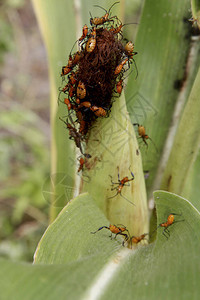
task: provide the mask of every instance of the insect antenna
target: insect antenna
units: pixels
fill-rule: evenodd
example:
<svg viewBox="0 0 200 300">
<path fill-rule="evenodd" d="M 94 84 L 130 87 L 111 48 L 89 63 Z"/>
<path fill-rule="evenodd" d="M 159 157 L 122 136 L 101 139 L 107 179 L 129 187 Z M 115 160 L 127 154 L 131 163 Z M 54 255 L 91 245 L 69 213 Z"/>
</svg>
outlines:
<svg viewBox="0 0 200 300">
<path fill-rule="evenodd" d="M 75 45 L 78 41 L 77 39 L 74 43 L 70 52 L 70 57 L 72 52 L 72 51 Z"/>
<path fill-rule="evenodd" d="M 113 6 L 119 3 L 120 3 L 120 1 L 116 1 L 118 2 L 113 3 L 109 10 L 108 9 L 108 14 L 110 14 L 110 12 Z"/>
<path fill-rule="evenodd" d="M 98 7 L 102 9 L 107 13 L 106 9 L 98 5 L 94 5 L 94 7 Z"/>
<path fill-rule="evenodd" d="M 135 204 L 129 200 L 120 193 L 120 196 L 130 203 L 131 204 L 135 206 Z M 116 193 L 115 195 L 108 198 L 106 199 L 111 199 L 117 196 L 119 193 Z"/>
<path fill-rule="evenodd" d="M 120 196 L 133 205 L 136 206 L 136 205 L 125 197 L 120 193 Z"/>
<path fill-rule="evenodd" d="M 156 145 L 152 139 L 148 136 L 148 139 L 151 141 L 154 146 L 157 153 L 158 153 L 158 149 Z"/>
<path fill-rule="evenodd" d="M 137 79 L 138 75 L 138 70 L 135 60 L 133 58 L 133 62 L 135 66 L 136 71 L 136 75 L 135 80 Z M 136 53 L 137 53 L 137 52 L 136 51 Z"/>
</svg>

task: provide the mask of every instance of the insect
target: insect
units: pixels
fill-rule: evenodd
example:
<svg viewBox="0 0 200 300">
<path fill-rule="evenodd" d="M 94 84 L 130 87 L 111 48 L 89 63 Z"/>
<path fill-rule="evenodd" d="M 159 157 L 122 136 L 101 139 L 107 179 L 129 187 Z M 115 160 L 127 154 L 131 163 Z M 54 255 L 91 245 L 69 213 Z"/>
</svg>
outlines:
<svg viewBox="0 0 200 300">
<path fill-rule="evenodd" d="M 72 58 L 71 51 L 70 53 L 68 61 L 68 64 L 67 65 L 62 67 L 61 77 L 62 76 L 69 74 L 78 62 L 80 60 L 81 56 L 82 55 L 80 51 L 77 51 Z M 74 46 L 76 42 L 75 42 L 73 46 L 74 48 Z"/>
<path fill-rule="evenodd" d="M 111 20 L 112 19 L 117 17 L 113 17 L 109 19 L 109 16 L 111 9 L 115 4 L 119 3 L 121 2 L 115 2 L 110 8 L 108 11 L 107 11 L 102 7 L 98 5 L 94 5 L 95 7 L 99 7 L 103 9 L 104 10 L 105 10 L 106 14 L 104 16 L 100 17 L 90 18 L 90 23 L 92 27 L 92 25 L 99 26 L 97 25 L 102 25 L 106 22 Z"/>
<path fill-rule="evenodd" d="M 123 88 L 123 84 L 125 80 L 132 72 L 132 71 L 125 77 L 124 77 L 117 82 L 116 86 L 116 90 L 119 95 L 121 95 Z"/>
<path fill-rule="evenodd" d="M 105 226 L 100 227 L 99 229 L 94 232 L 90 232 L 93 234 L 94 234 L 99 231 L 103 229 L 104 228 L 110 230 L 111 234 L 111 240 L 112 238 L 112 233 L 116 235 L 115 236 L 114 238 L 118 237 L 117 236 L 117 235 L 121 235 L 125 237 L 124 241 L 123 241 L 122 245 L 124 245 L 125 241 L 129 240 L 128 239 L 129 232 L 127 228 L 123 225 L 121 224 L 117 224 L 122 226 L 118 226 L 110 224 L 109 227 Z M 125 233 L 123 232 L 127 231 L 128 235 Z"/>
<path fill-rule="evenodd" d="M 86 96 L 86 91 L 85 84 L 83 82 L 79 81 L 78 83 L 77 90 L 77 97 L 80 99 L 84 99 Z"/>
<path fill-rule="evenodd" d="M 74 54 L 73 59 L 73 67 L 75 67 L 75 64 L 76 66 L 82 56 L 82 52 L 78 51 Z"/>
<path fill-rule="evenodd" d="M 123 88 L 123 79 L 122 79 L 118 81 L 116 85 L 116 90 L 119 95 L 121 95 Z"/>
<path fill-rule="evenodd" d="M 130 238 L 131 244 L 132 246 L 132 243 L 137 244 L 141 241 L 144 240 L 147 235 L 150 235 L 147 233 L 145 233 L 141 235 L 136 237 L 137 236 L 133 236 Z"/>
<path fill-rule="evenodd" d="M 125 52 L 129 58 L 134 58 L 132 57 L 138 53 L 136 52 L 134 52 L 134 47 L 133 43 L 129 41 L 125 46 L 124 48 Z"/>
<path fill-rule="evenodd" d="M 137 66 L 134 59 L 133 58 L 134 55 L 139 54 L 136 52 L 134 52 L 134 46 L 132 42 L 128 41 L 124 48 L 124 50 L 126 54 L 128 57 L 128 64 L 130 64 L 129 58 L 130 60 L 131 58 L 134 63 L 136 71 L 136 76 L 135 80 L 136 79 L 138 75 L 138 71 Z"/>
<path fill-rule="evenodd" d="M 92 106 L 92 105 L 89 101 L 85 101 L 85 102 L 80 103 L 79 108 L 84 107 L 89 109 L 94 112 L 94 114 L 98 117 L 106 117 L 107 115 L 107 111 L 101 107 L 96 106 Z"/>
<path fill-rule="evenodd" d="M 58 102 L 59 105 L 59 102 L 64 102 L 60 100 L 60 96 L 62 92 L 66 94 L 69 90 L 70 86 L 71 85 L 67 83 L 64 87 L 59 89 Z"/>
<path fill-rule="evenodd" d="M 89 108 L 91 107 L 91 103 L 88 101 L 83 101 L 85 102 L 81 102 L 79 106 L 80 109 L 82 107 Z"/>
<path fill-rule="evenodd" d="M 108 30 L 114 34 L 116 34 L 120 33 L 121 35 L 121 30 L 123 26 L 133 24 L 138 24 L 136 23 L 129 23 L 123 24 L 121 23 L 120 25 L 115 27 L 114 26 L 110 26 L 112 27 Z"/>
<path fill-rule="evenodd" d="M 80 104 L 80 99 L 78 98 L 76 98 L 76 104 Z"/>
<path fill-rule="evenodd" d="M 69 91 L 70 85 L 68 82 L 64 87 L 65 88 L 60 89 L 60 93 L 61 92 L 65 93 Z"/>
<path fill-rule="evenodd" d="M 174 218 L 175 215 L 179 216 L 183 215 L 181 214 L 171 213 L 168 217 L 166 222 L 159 224 L 156 230 L 160 227 L 163 227 L 164 229 L 162 233 L 167 239 L 167 241 L 170 235 L 170 232 L 168 228 L 170 226 L 174 224 L 175 223 L 180 222 L 185 220 L 175 220 L 175 216 Z"/>
<path fill-rule="evenodd" d="M 113 26 L 108 30 L 114 34 L 116 34 L 120 33 L 122 28 L 125 24 L 123 26 L 122 23 L 117 27 L 113 27 Z"/>
<path fill-rule="evenodd" d="M 70 86 L 69 92 L 69 96 L 71 99 L 74 94 L 75 89 L 74 86 Z"/>
<path fill-rule="evenodd" d="M 67 65 L 62 67 L 61 77 L 62 76 L 69 74 L 72 70 L 73 68 L 73 59 L 71 54 L 69 55 L 68 64 Z"/>
<path fill-rule="evenodd" d="M 124 59 L 115 69 L 115 70 L 114 74 L 117 75 L 120 73 L 121 73 L 122 69 L 128 60 L 128 58 Z"/>
<path fill-rule="evenodd" d="M 198 16 L 196 16 L 198 15 L 194 16 L 187 20 L 191 22 L 192 22 L 192 26 L 198 28 L 196 27 L 200 28 L 200 20 Z"/>
<path fill-rule="evenodd" d="M 72 67 L 70 67 L 67 65 L 68 66 L 63 66 L 62 69 L 61 76 L 67 75 L 68 74 L 72 71 Z"/>
<path fill-rule="evenodd" d="M 150 175 L 150 171 L 149 170 L 145 170 L 143 171 L 144 175 L 144 178 L 147 179 L 148 179 Z"/>
<path fill-rule="evenodd" d="M 83 171 L 83 168 L 85 163 L 85 159 L 81 157 L 79 160 L 79 166 L 78 171 L 79 173 L 82 169 Z"/>
<path fill-rule="evenodd" d="M 81 142 L 84 141 L 82 134 L 78 132 L 76 128 L 73 126 L 67 121 L 67 122 L 63 120 L 63 119 L 59 117 L 60 120 L 65 123 L 69 131 L 69 136 L 70 136 L 69 138 L 74 140 L 75 143 L 78 149 L 79 147 L 81 154 L 82 154 L 86 157 L 89 158 L 92 156 L 89 154 L 84 154 L 82 149 L 82 145 Z M 73 123 L 73 121 L 71 117 L 69 116 L 71 122 Z"/>
<path fill-rule="evenodd" d="M 64 104 L 66 104 L 68 108 L 68 110 L 71 110 L 72 106 L 72 105 L 69 99 L 67 98 L 64 99 Z"/>
<path fill-rule="evenodd" d="M 72 85 L 74 85 L 75 84 L 77 80 L 76 77 L 76 73 L 72 72 L 71 73 L 68 78 L 69 83 Z"/>
<path fill-rule="evenodd" d="M 74 47 L 77 42 L 78 41 L 75 41 L 70 52 L 69 58 L 68 61 L 68 66 L 72 67 L 73 68 L 78 62 L 79 61 L 82 54 L 80 51 L 77 51 L 73 56 L 72 58 L 72 54 L 71 54 Z"/>
<path fill-rule="evenodd" d="M 83 26 L 82 33 L 82 35 L 79 39 L 79 41 L 83 41 L 81 40 L 85 39 L 85 37 L 86 37 L 88 32 L 88 28 L 86 24 Z"/>
<path fill-rule="evenodd" d="M 78 51 L 73 55 L 73 58 L 71 54 L 69 56 L 68 64 L 67 66 L 73 69 L 77 64 L 80 59 L 82 54 L 80 53 L 82 52 Z"/>
<path fill-rule="evenodd" d="M 73 68 L 73 59 L 71 54 L 70 53 L 67 66 L 70 68 Z"/>
<path fill-rule="evenodd" d="M 88 159 L 86 158 L 80 157 L 79 162 L 79 167 L 77 171 L 79 174 L 79 172 L 84 170 L 86 166 L 87 170 L 88 168 Z M 82 177 L 83 181 L 88 182 L 90 181 L 90 177 L 87 175 L 83 173 L 82 172 Z"/>
<path fill-rule="evenodd" d="M 83 135 L 86 135 L 88 129 L 87 124 L 85 120 L 83 118 L 82 112 L 80 110 L 76 109 L 76 114 L 78 121 L 80 125 L 79 129 L 79 133 Z"/>
<path fill-rule="evenodd" d="M 93 107 L 90 107 L 90 110 L 94 112 L 94 114 L 98 117 L 106 117 L 107 115 L 107 111 L 104 109 L 100 107 L 95 106 L 91 106 Z"/>
<path fill-rule="evenodd" d="M 151 138 L 146 134 L 146 131 L 144 126 L 137 123 L 132 124 L 135 126 L 138 126 L 138 134 L 141 139 L 142 137 L 142 139 L 144 143 L 147 147 L 148 149 L 148 144 L 146 140 L 148 139 L 151 140 L 151 141 L 155 148 L 157 152 L 158 152 L 157 148 L 155 144 Z"/>
<path fill-rule="evenodd" d="M 119 167 L 117 167 L 118 171 L 118 182 L 114 182 L 112 181 L 112 177 L 113 176 L 109 175 L 111 177 L 111 181 L 112 185 L 118 185 L 116 186 L 111 188 L 112 191 L 115 190 L 117 191 L 115 195 L 111 197 L 107 198 L 110 199 L 116 197 L 118 194 L 133 205 L 135 205 L 134 203 L 130 201 L 126 198 L 123 196 L 121 192 L 124 186 L 130 186 L 129 182 L 135 179 L 134 175 L 130 170 L 132 178 L 131 176 L 130 180 L 127 176 L 123 178 L 120 181 L 119 171 Z"/>
<path fill-rule="evenodd" d="M 96 43 L 96 27 L 94 27 L 92 33 L 91 31 L 91 36 L 88 40 L 86 46 L 86 51 L 90 53 L 91 52 L 95 49 Z"/>
</svg>

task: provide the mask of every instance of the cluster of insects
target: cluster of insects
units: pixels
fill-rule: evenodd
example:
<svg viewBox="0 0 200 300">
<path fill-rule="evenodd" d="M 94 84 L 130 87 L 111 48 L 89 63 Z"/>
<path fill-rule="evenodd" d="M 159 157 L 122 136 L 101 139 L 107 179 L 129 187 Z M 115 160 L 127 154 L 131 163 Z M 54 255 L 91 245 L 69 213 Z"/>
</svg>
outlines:
<svg viewBox="0 0 200 300">
<path fill-rule="evenodd" d="M 61 78 L 62 76 L 62 85 L 60 88 L 59 101 L 66 105 L 68 113 L 65 119 L 61 119 L 65 124 L 69 132 L 70 138 L 74 140 L 82 155 L 89 159 L 89 154 L 84 153 L 83 144 L 87 140 L 87 135 L 92 125 L 97 118 L 103 118 L 108 117 L 112 106 L 113 100 L 121 94 L 123 89 L 124 74 L 130 67 L 136 54 L 133 43 L 123 38 L 122 29 L 125 24 L 121 23 L 117 16 L 111 16 L 111 8 L 120 2 L 115 2 L 105 14 L 101 17 L 90 17 L 90 26 L 84 25 L 82 31 L 82 35 L 75 43 L 72 49 L 77 43 L 79 50 L 72 54 L 72 50 L 69 56 L 67 64 L 62 67 Z M 95 5 L 104 10 L 101 6 Z"/>
<path fill-rule="evenodd" d="M 114 237 L 115 239 L 118 235 L 123 236 L 124 239 L 122 245 L 124 246 L 126 242 L 127 242 L 130 247 L 132 248 L 132 245 L 135 244 L 139 244 L 141 241 L 146 240 L 147 240 L 146 237 L 151 235 L 148 233 L 144 233 L 139 236 L 130 236 L 130 234 L 128 230 L 125 226 L 121 224 L 115 225 L 110 224 L 109 226 L 103 226 L 98 229 L 94 232 L 90 232 L 93 234 L 94 234 L 101 230 L 105 228 L 106 229 L 110 231 L 111 233 L 110 237 L 111 237 L 112 240 L 112 234 L 116 235 Z M 170 236 L 170 234 L 169 227 L 178 222 L 181 222 L 185 220 L 175 220 L 175 216 L 181 216 L 181 214 L 173 213 L 172 213 L 168 215 L 167 219 L 168 220 L 164 222 L 159 224 L 156 229 L 156 230 L 159 228 L 164 228 L 162 232 L 162 233 L 167 240 Z M 154 233 L 153 231 L 152 235 Z"/>
</svg>

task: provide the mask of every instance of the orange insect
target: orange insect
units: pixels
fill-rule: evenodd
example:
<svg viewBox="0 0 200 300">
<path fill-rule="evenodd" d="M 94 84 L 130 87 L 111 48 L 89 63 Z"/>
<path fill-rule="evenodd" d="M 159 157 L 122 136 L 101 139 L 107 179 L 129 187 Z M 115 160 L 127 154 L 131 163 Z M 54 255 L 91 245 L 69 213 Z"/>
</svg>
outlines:
<svg viewBox="0 0 200 300">
<path fill-rule="evenodd" d="M 89 101 L 85 101 L 80 103 L 79 108 L 83 107 L 90 108 L 91 107 L 91 103 Z"/>
<path fill-rule="evenodd" d="M 71 99 L 74 93 L 75 88 L 72 86 L 70 86 L 69 92 L 69 96 Z"/>
<path fill-rule="evenodd" d="M 92 32 L 91 35 L 91 36 L 88 40 L 86 46 L 86 51 L 90 53 L 91 52 L 95 49 L 96 43 L 96 27 L 94 27 Z"/>
<path fill-rule="evenodd" d="M 132 124 L 135 126 L 138 126 L 138 134 L 141 139 L 142 137 L 142 139 L 144 143 L 147 147 L 148 149 L 148 144 L 146 140 L 148 139 L 151 140 L 151 141 L 153 144 L 157 152 L 158 152 L 157 148 L 154 142 L 153 141 L 146 133 L 145 127 L 142 125 L 140 125 L 137 123 Z"/>
<path fill-rule="evenodd" d="M 80 99 L 78 98 L 76 98 L 76 103 L 79 104 L 80 104 Z"/>
<path fill-rule="evenodd" d="M 61 77 L 62 76 L 69 74 L 78 62 L 80 60 L 81 56 L 81 52 L 79 51 L 78 51 L 74 54 L 73 58 L 71 54 L 69 56 L 68 63 L 67 65 L 62 67 Z"/>
<path fill-rule="evenodd" d="M 72 70 L 74 66 L 74 61 L 71 54 L 69 55 L 68 64 L 62 68 L 62 72 L 61 75 L 62 76 L 69 74 Z"/>
<path fill-rule="evenodd" d="M 77 64 L 82 56 L 82 52 L 78 51 L 74 54 L 73 59 L 73 67 Z"/>
<path fill-rule="evenodd" d="M 115 237 L 116 239 L 117 235 L 121 235 L 125 237 L 124 241 L 123 241 L 122 245 L 124 245 L 125 241 L 129 240 L 128 239 L 129 232 L 127 228 L 124 225 L 120 224 L 118 225 L 123 225 L 119 227 L 119 226 L 114 225 L 110 224 L 109 227 L 105 226 L 100 227 L 99 229 L 94 232 L 90 232 L 93 234 L 94 234 L 99 231 L 103 229 L 104 228 L 110 230 L 111 234 L 111 240 L 112 238 L 112 233 L 116 235 L 115 236 L 114 239 Z M 127 231 L 128 235 L 125 233 L 123 232 Z"/>
<path fill-rule="evenodd" d="M 85 37 L 86 37 L 88 32 L 88 28 L 86 24 L 85 24 L 82 30 L 82 35 L 79 39 L 79 41 L 83 41 L 81 40 L 85 39 Z"/>
<path fill-rule="evenodd" d="M 85 163 L 85 159 L 81 157 L 79 160 L 79 167 L 78 171 L 79 173 L 82 169 L 83 171 L 83 167 Z"/>
<path fill-rule="evenodd" d="M 72 86 L 73 85 L 75 84 L 77 80 L 76 77 L 76 73 L 72 72 L 71 71 L 71 75 L 70 73 L 68 80 L 69 78 L 69 82 Z"/>
<path fill-rule="evenodd" d="M 116 90 L 119 95 L 121 95 L 123 88 L 123 83 L 126 78 L 133 72 L 131 71 L 127 76 L 119 80 L 116 85 Z"/>
<path fill-rule="evenodd" d="M 129 59 L 132 59 L 134 63 L 136 70 L 136 76 L 135 80 L 136 79 L 138 75 L 138 71 L 137 66 L 134 59 L 133 60 L 133 56 L 137 54 L 137 52 L 134 52 L 134 47 L 133 43 L 129 41 L 125 46 L 124 48 L 125 52 Z"/>
<path fill-rule="evenodd" d="M 77 89 L 77 97 L 80 99 L 84 99 L 86 96 L 86 91 L 85 84 L 83 82 L 79 81 Z"/>
<path fill-rule="evenodd" d="M 183 220 L 175 220 L 175 216 L 174 218 L 175 215 L 182 216 L 182 214 L 171 213 L 168 217 L 166 222 L 162 223 L 158 225 L 157 230 L 160 227 L 164 227 L 164 229 L 162 233 L 167 239 L 167 241 L 170 235 L 170 232 L 168 228 L 170 226 L 174 224 L 175 223 L 185 221 Z"/>
<path fill-rule="evenodd" d="M 106 117 L 107 115 L 107 111 L 104 109 L 100 107 L 94 106 L 93 106 L 89 109 L 94 112 L 94 114 L 98 117 Z"/>
<path fill-rule="evenodd" d="M 111 181 L 112 185 L 118 185 L 110 189 L 113 190 L 111 191 L 115 190 L 117 191 L 115 195 L 111 197 L 107 198 L 110 199 L 116 197 L 118 194 L 133 205 L 135 205 L 134 203 L 130 201 L 121 194 L 123 193 L 121 193 L 124 186 L 130 186 L 129 182 L 135 179 L 134 175 L 130 170 L 132 178 L 131 176 L 130 180 L 127 176 L 121 179 L 120 180 L 119 171 L 119 167 L 117 167 L 118 171 L 118 182 L 114 182 L 112 181 L 112 177 L 113 176 L 109 175 L 111 177 Z"/>
<path fill-rule="evenodd" d="M 121 95 L 123 88 L 123 79 L 122 79 L 119 81 L 118 82 L 116 85 L 116 90 L 119 95 Z"/>
<path fill-rule="evenodd" d="M 96 106 L 92 106 L 92 105 L 89 101 L 85 101 L 85 102 L 80 103 L 79 108 L 83 107 L 90 108 L 90 110 L 94 112 L 94 114 L 98 117 L 106 117 L 107 115 L 107 114 L 106 110 L 100 107 Z"/>
<path fill-rule="evenodd" d="M 128 62 L 128 58 L 124 59 L 116 68 L 114 74 L 117 75 L 122 71 L 122 69 L 127 62 Z"/>
<path fill-rule="evenodd" d="M 70 85 L 68 82 L 64 87 L 65 88 L 60 89 L 60 93 L 61 92 L 65 93 L 69 91 Z"/>
<path fill-rule="evenodd" d="M 112 27 L 108 30 L 114 34 L 122 33 L 121 32 L 121 30 L 123 26 L 133 24 L 138 24 L 136 23 L 127 23 L 122 25 L 122 22 L 119 26 L 115 27 L 112 26 Z"/>
<path fill-rule="evenodd" d="M 68 74 L 72 71 L 72 67 L 70 67 L 67 65 L 68 66 L 63 66 L 62 69 L 61 76 L 67 75 Z"/>
<path fill-rule="evenodd" d="M 64 123 L 65 123 L 69 131 L 69 138 L 74 140 L 75 143 L 78 149 L 79 147 L 81 154 L 82 154 L 86 157 L 89 158 L 92 156 L 89 154 L 83 153 L 82 146 L 82 141 L 84 141 L 84 139 L 82 135 L 82 134 L 79 133 L 75 127 L 76 126 L 72 126 L 67 120 L 67 122 L 63 120 L 63 119 L 59 117 L 60 120 Z M 73 124 L 73 121 L 69 114 L 69 118 L 72 124 Z"/>
<path fill-rule="evenodd" d="M 91 26 L 94 25 L 96 26 L 101 25 L 110 20 L 114 18 L 115 18 L 117 17 L 113 17 L 109 19 L 109 17 L 110 11 L 113 6 L 118 3 L 121 3 L 119 2 L 115 2 L 110 8 L 107 12 L 103 7 L 102 7 L 98 5 L 94 5 L 95 7 L 99 7 L 106 11 L 106 14 L 104 16 L 100 17 L 90 18 L 90 22 Z"/>
<path fill-rule="evenodd" d="M 132 246 L 132 243 L 137 244 L 141 241 L 144 240 L 147 235 L 150 235 L 147 233 L 145 233 L 137 237 L 136 236 L 132 236 L 130 239 L 131 243 Z"/>
<path fill-rule="evenodd" d="M 146 145 L 148 148 L 148 143 L 145 141 L 150 138 L 149 137 L 146 133 L 145 127 L 143 125 L 139 125 L 139 123 L 135 123 L 132 125 L 137 126 L 138 126 L 138 133 L 140 137 L 141 137 L 143 141 Z"/>
<path fill-rule="evenodd" d="M 63 102 L 62 103 L 64 102 L 60 100 L 60 96 L 62 92 L 66 94 L 69 90 L 70 86 L 70 85 L 68 82 L 63 88 L 59 88 L 58 103 L 59 106 L 59 102 Z"/>
<path fill-rule="evenodd" d="M 134 52 L 134 47 L 133 43 L 129 41 L 125 46 L 124 48 L 125 52 L 126 53 L 128 57 L 132 59 L 134 55 L 138 54 L 136 53 L 138 52 Z"/>
<path fill-rule="evenodd" d="M 86 135 L 87 131 L 87 124 L 85 120 L 83 118 L 82 112 L 80 110 L 76 109 L 76 115 L 78 119 L 80 125 L 79 129 L 79 133 L 83 135 Z"/>
<path fill-rule="evenodd" d="M 67 98 L 66 99 L 65 97 L 64 102 L 67 106 L 69 111 L 70 109 L 71 111 L 72 105 L 69 99 Z"/>
<path fill-rule="evenodd" d="M 113 26 L 108 30 L 114 34 L 120 33 L 122 28 L 125 24 L 123 25 L 121 24 L 117 27 L 113 27 Z"/>
<path fill-rule="evenodd" d="M 70 53 L 67 66 L 70 68 L 74 67 L 73 66 L 73 59 L 71 54 Z"/>
</svg>

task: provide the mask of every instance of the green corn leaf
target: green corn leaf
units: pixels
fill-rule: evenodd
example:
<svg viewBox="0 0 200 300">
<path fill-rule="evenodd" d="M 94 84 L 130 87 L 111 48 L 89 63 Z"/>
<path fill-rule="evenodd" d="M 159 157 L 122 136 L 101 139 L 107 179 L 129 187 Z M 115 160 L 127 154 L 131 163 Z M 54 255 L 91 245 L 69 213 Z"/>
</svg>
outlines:
<svg viewBox="0 0 200 300">
<path fill-rule="evenodd" d="M 132 72 L 129 77 L 126 93 L 127 108 L 130 114 L 131 121 L 134 123 L 140 123 L 146 127 L 146 132 L 152 140 L 148 140 L 148 149 L 141 141 L 140 145 L 143 156 L 143 164 L 144 170 L 149 170 L 149 177 L 147 181 L 147 189 L 149 197 L 152 197 L 152 190 L 160 187 L 162 174 L 156 174 L 160 162 L 161 152 L 164 158 L 167 154 L 167 146 L 163 149 L 169 128 L 171 124 L 177 98 L 179 94 L 176 86 L 184 77 L 184 70 L 190 45 L 190 35 L 189 31 L 191 26 L 187 20 L 189 17 L 190 0 L 178 1 L 161 1 L 151 0 L 145 2 L 141 18 L 139 22 L 137 36 L 135 41 L 135 51 L 139 52 L 135 57 L 138 70 L 138 77 L 136 80 L 136 73 Z M 183 106 L 187 98 L 182 99 Z"/>
<path fill-rule="evenodd" d="M 199 204 L 199 189 L 200 171 L 199 173 L 200 167 L 200 151 L 197 155 L 193 155 L 193 161 L 190 163 L 189 170 L 186 175 L 185 186 L 183 187 L 182 194 L 183 196 L 188 198 L 189 197 L 194 206 L 200 209 Z"/>
<path fill-rule="evenodd" d="M 186 106 L 183 113 L 178 129 L 175 140 L 169 160 L 169 161 L 164 174 L 162 188 L 166 189 L 169 191 L 184 195 L 189 193 L 192 203 L 194 202 L 199 209 L 199 201 L 197 191 L 195 191 L 196 181 L 196 175 L 198 179 L 199 169 L 199 152 L 200 144 L 199 123 L 200 107 L 199 103 L 200 85 L 200 70 L 199 70 Z M 191 182 L 191 178 L 193 178 L 194 184 Z M 190 181 L 187 179 L 190 178 Z"/>
<path fill-rule="evenodd" d="M 157 235 L 157 239 L 155 243 L 139 249 L 126 261 L 121 269 L 114 277 L 112 282 L 109 286 L 107 290 L 100 299 L 131 299 L 187 299 L 191 297 L 193 299 L 198 299 L 199 287 L 197 283 L 199 279 L 198 249 L 200 242 L 199 236 L 197 233 L 200 222 L 199 212 L 190 202 L 185 199 L 169 193 L 159 191 L 154 193 L 158 217 L 158 224 L 166 221 L 169 213 L 182 213 L 182 216 L 175 216 L 177 221 L 173 226 L 169 227 L 170 233 L 168 241 L 162 233 L 163 228 L 158 228 Z M 120 289 L 117 288 L 117 280 L 120 280 Z"/>
<path fill-rule="evenodd" d="M 32 0 L 33 4 L 47 50 L 51 91 L 51 121 L 53 133 L 52 136 L 52 157 L 51 161 L 52 169 L 47 184 L 51 184 L 53 177 L 53 186 L 54 190 L 44 191 L 51 193 L 51 199 L 52 203 L 51 207 L 50 220 L 53 220 L 66 203 L 66 197 L 63 197 L 63 190 L 62 181 L 71 180 L 71 191 L 67 200 L 73 197 L 75 187 L 74 182 L 74 162 L 75 158 L 74 151 L 75 147 L 72 141 L 69 140 L 68 132 L 63 123 L 58 118 L 67 115 L 67 110 L 65 106 L 60 104 L 58 107 L 59 88 L 61 85 L 61 79 L 60 75 L 62 67 L 67 64 L 69 54 L 76 39 L 76 27 L 74 15 L 73 1 L 50 1 Z"/>
<path fill-rule="evenodd" d="M 111 241 L 109 237 L 109 232 L 104 232 L 102 236 L 99 231 L 96 235 L 90 234 L 102 226 L 110 226 L 108 221 L 94 204 L 91 198 L 88 194 L 83 194 L 69 202 L 67 206 L 63 208 L 56 220 L 49 226 L 38 245 L 35 255 L 35 263 L 56 264 L 69 263 L 73 261 L 82 260 L 99 254 L 105 254 L 104 259 L 109 256 L 121 247 L 121 241 L 116 244 Z M 108 243 L 105 243 L 106 236 Z"/>
<path fill-rule="evenodd" d="M 154 193 L 158 217 L 158 224 L 165 222 L 170 213 L 183 214 L 175 217 L 176 223 L 169 227 L 170 235 L 168 239 L 162 234 L 163 228 L 158 228 L 156 241 L 152 244 L 144 246 L 140 245 L 131 249 L 124 248 L 121 244 L 122 240 L 119 236 L 116 240 L 110 240 L 109 231 L 103 229 L 95 234 L 89 233 L 102 226 L 109 224 L 99 209 L 93 203 L 86 193 L 71 201 L 62 211 L 54 222 L 50 225 L 39 244 L 35 257 L 35 265 L 12 262 L 1 259 L 0 278 L 1 299 L 21 299 L 35 299 L 36 295 L 39 300 L 44 298 L 53 299 L 126 299 L 186 299 L 190 298 L 197 299 L 200 291 L 199 286 L 199 253 L 200 239 L 197 233 L 200 225 L 200 217 L 199 212 L 189 201 L 174 194 L 160 191 Z M 82 209 L 86 217 L 82 219 Z"/>
</svg>

